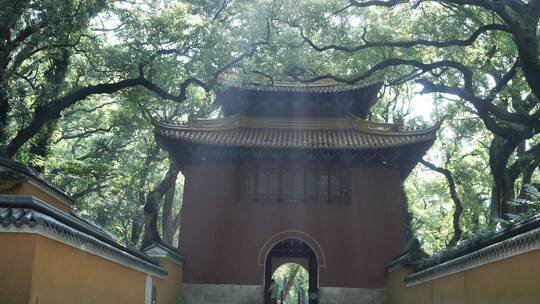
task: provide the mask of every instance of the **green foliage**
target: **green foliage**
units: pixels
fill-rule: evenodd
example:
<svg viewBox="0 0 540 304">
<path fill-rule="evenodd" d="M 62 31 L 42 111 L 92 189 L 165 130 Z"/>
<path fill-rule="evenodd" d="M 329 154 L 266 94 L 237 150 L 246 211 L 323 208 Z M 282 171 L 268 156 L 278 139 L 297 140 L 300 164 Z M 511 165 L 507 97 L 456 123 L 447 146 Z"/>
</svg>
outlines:
<svg viewBox="0 0 540 304">
<path fill-rule="evenodd" d="M 240 74 L 238 78 L 245 81 L 258 77 L 276 80 L 291 80 L 291 70 L 298 79 L 307 80 L 314 76 L 328 75 L 347 80 L 362 74 L 391 57 L 429 63 L 443 60 L 459 62 L 472 70 L 472 93 L 481 98 L 490 97 L 489 91 L 514 62 L 518 54 L 515 40 L 507 31 L 485 31 L 470 45 L 391 47 L 371 47 L 352 52 L 332 48 L 322 51 L 315 48 L 332 45 L 348 50 L 369 43 L 413 41 L 419 39 L 434 41 L 464 40 L 482 25 L 504 22 L 490 11 L 474 6 L 449 6 L 439 2 L 400 3 L 392 8 L 376 6 L 363 8 L 347 7 L 351 2 L 343 0 L 270 0 L 184 1 L 162 0 L 129 1 L 95 0 L 30 0 L 10 2 L 1 1 L 0 28 L 10 30 L 0 39 L 0 110 L 7 104 L 5 118 L 0 112 L 0 151 L 35 118 L 34 110 L 52 106 L 56 100 L 80 88 L 138 77 L 142 69 L 145 77 L 167 92 L 177 94 L 186 78 L 213 84 L 217 75 Z M 212 101 L 221 88 L 218 82 L 212 89 L 190 85 L 182 102 L 168 101 L 141 87 L 133 87 L 108 95 L 93 95 L 70 106 L 49 122 L 16 153 L 15 159 L 39 168 L 76 198 L 79 211 L 128 241 L 131 237 L 133 223 L 140 219 L 146 195 L 159 183 L 168 167 L 167 155 L 156 146 L 151 125 L 151 117 L 175 123 L 185 123 L 189 118 L 220 115 L 218 106 Z M 420 78 L 451 87 L 462 88 L 465 77 L 455 69 L 446 67 L 428 71 L 405 65 L 394 65 L 372 74 L 362 81 L 384 80 L 378 104 L 372 107 L 371 120 L 395 123 L 407 130 L 420 129 L 444 120 L 436 142 L 424 158 L 451 171 L 464 207 L 461 223 L 465 240 L 474 238 L 480 232 L 494 230 L 489 208 L 495 187 L 493 165 L 495 136 L 473 104 L 454 95 L 437 93 L 427 96 L 419 93 L 426 88 L 412 80 Z M 445 177 L 419 165 L 405 182 L 413 233 L 417 240 L 416 249 L 432 254 L 444 250 L 452 236 L 452 216 L 455 209 Z M 522 70 L 518 70 L 515 77 L 497 93 L 492 103 L 504 111 L 538 119 L 539 105 Z M 512 223 L 539 211 L 539 198 L 532 185 L 540 183 L 540 171 L 535 167 L 528 182 L 519 173 L 514 188 L 519 197 L 511 204 L 525 213 L 509 215 Z M 506 121 L 491 115 L 497 124 L 516 132 L 526 130 L 523 125 Z M 540 138 L 533 131 L 523 146 L 528 149 L 540 143 Z M 521 159 L 525 151 L 513 151 L 508 158 L 504 168 Z M 181 205 L 182 182 L 179 178 L 174 208 L 177 213 Z M 14 43 L 27 30 L 32 33 L 18 44 Z M 229 65 L 239 55 L 250 53 L 242 59 Z M 36 153 L 36 146 L 46 147 L 44 153 Z"/>
<path fill-rule="evenodd" d="M 300 267 L 294 279 L 294 282 L 289 292 L 288 303 L 298 303 L 298 296 L 302 297 L 303 301 L 302 303 L 307 303 L 308 290 L 309 284 L 309 274 L 306 269 L 299 265 L 294 263 L 287 263 L 278 267 L 273 274 L 272 277 L 275 281 L 279 291 L 281 292 L 285 287 L 291 275 L 296 269 L 298 267 Z"/>
<path fill-rule="evenodd" d="M 457 253 L 465 249 L 470 248 L 474 248 L 484 241 L 495 235 L 496 231 L 489 229 L 484 229 L 475 232 L 474 234 L 470 235 L 465 239 L 461 241 L 459 245 L 443 249 L 431 255 L 424 254 L 411 256 L 411 261 L 415 267 L 421 267 L 427 265 L 434 265 L 442 263 L 446 261 Z"/>
<path fill-rule="evenodd" d="M 514 199 L 510 204 L 518 210 L 524 210 L 526 211 L 508 214 L 510 224 L 523 221 L 531 217 L 540 213 L 540 192 L 537 187 L 529 184 L 522 184 L 522 192 L 523 196 Z"/>
</svg>

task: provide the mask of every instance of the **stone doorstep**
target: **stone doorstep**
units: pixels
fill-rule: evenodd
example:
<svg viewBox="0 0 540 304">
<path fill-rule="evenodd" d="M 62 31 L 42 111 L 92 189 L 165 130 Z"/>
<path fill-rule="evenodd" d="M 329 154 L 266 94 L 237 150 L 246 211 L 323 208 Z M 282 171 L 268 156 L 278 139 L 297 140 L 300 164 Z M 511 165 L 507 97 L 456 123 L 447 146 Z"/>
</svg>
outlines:
<svg viewBox="0 0 540 304">
<path fill-rule="evenodd" d="M 191 284 L 183 283 L 183 290 L 184 304 L 262 304 L 262 286 L 256 285 L 231 285 L 209 284 Z M 320 287 L 320 298 L 319 302 L 323 304 L 384 304 L 386 299 L 385 289 L 346 288 L 332 287 Z"/>
<path fill-rule="evenodd" d="M 183 284 L 183 290 L 184 304 L 262 304 L 262 287 L 257 285 L 228 285 L 206 284 Z"/>
<path fill-rule="evenodd" d="M 385 303 L 386 294 L 384 289 L 376 289 L 354 288 L 325 287 L 324 287 L 319 288 L 319 299 L 321 304 L 381 304 Z"/>
</svg>

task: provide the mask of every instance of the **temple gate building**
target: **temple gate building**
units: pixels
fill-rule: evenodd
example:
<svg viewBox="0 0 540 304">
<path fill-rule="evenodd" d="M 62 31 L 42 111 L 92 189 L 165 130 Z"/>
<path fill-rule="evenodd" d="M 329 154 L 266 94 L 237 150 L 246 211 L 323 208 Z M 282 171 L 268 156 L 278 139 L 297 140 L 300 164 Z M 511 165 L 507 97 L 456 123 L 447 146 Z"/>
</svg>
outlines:
<svg viewBox="0 0 540 304">
<path fill-rule="evenodd" d="M 371 106 L 375 103 L 382 83 L 371 83 L 348 86 L 326 83 L 301 86 L 284 83 L 266 87 L 248 86 L 231 86 L 218 95 L 217 102 L 221 105 L 224 117 L 220 119 L 199 119 L 190 121 L 189 127 L 154 122 L 157 141 L 169 152 L 180 167 L 185 177 L 180 243 L 180 252 L 185 257 L 183 291 L 185 303 L 263 303 L 263 296 L 274 270 L 283 263 L 292 262 L 302 265 L 309 273 L 309 289 L 319 293 L 319 303 L 379 303 L 383 303 L 385 292 L 385 266 L 404 251 L 405 243 L 404 211 L 401 195 L 403 181 L 435 139 L 437 127 L 405 133 L 393 125 L 368 121 Z"/>
</svg>

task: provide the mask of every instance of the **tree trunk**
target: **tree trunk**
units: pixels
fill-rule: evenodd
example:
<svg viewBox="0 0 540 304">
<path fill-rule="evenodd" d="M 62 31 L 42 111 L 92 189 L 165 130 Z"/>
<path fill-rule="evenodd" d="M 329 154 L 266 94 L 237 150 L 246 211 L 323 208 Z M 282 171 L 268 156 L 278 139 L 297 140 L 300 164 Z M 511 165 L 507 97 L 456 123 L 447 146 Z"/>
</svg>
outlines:
<svg viewBox="0 0 540 304">
<path fill-rule="evenodd" d="M 129 237 L 130 245 L 135 247 L 138 243 L 140 238 L 140 236 L 142 229 L 142 218 L 141 214 L 137 212 L 137 213 L 134 217 L 132 223 L 131 232 Z"/>
<path fill-rule="evenodd" d="M 531 200 L 531 199 L 530 195 L 526 189 L 525 185 L 531 185 L 532 187 L 532 177 L 535 171 L 540 163 L 540 160 L 535 160 L 535 161 L 524 169 L 522 173 L 522 178 L 521 185 L 518 197 L 521 199 L 527 200 Z M 523 204 L 516 207 L 516 213 L 526 213 L 528 210 L 528 205 L 524 204 Z"/>
<path fill-rule="evenodd" d="M 53 135 L 57 125 L 57 120 L 51 120 L 44 125 L 41 132 L 36 136 L 37 138 L 32 143 L 30 147 L 30 152 L 31 154 L 40 158 L 40 161 L 32 165 L 33 169 L 40 173 L 44 173 L 45 168 L 43 160 L 44 161 L 48 154 L 50 145 L 50 141 Z"/>
<path fill-rule="evenodd" d="M 464 208 L 462 202 L 457 193 L 455 181 L 451 172 L 451 171 L 445 168 L 435 166 L 435 165 L 424 160 L 419 161 L 425 166 L 432 170 L 433 170 L 444 175 L 447 180 L 450 192 L 450 195 L 454 203 L 455 209 L 453 215 L 453 228 L 454 232 L 452 237 L 447 246 L 452 247 L 456 245 L 461 238 L 463 232 L 461 228 L 460 221 Z"/>
<path fill-rule="evenodd" d="M 142 230 L 144 221 L 144 216 L 143 209 L 145 204 L 145 200 L 144 183 L 140 183 L 143 185 L 139 185 L 138 194 L 138 206 L 140 207 L 135 213 L 133 217 L 132 223 L 132 227 L 130 237 L 130 242 L 132 246 L 136 246 L 138 244 Z M 146 175 L 147 170 L 142 174 Z M 141 176 L 141 180 L 143 179 Z"/>
<path fill-rule="evenodd" d="M 412 219 L 413 217 L 409 209 L 409 206 L 407 194 L 405 190 L 405 188 L 402 184 L 401 189 L 401 200 L 403 212 L 404 226 L 404 234 L 406 243 L 408 243 L 413 239 L 414 235 L 414 234 L 412 230 Z"/>
<path fill-rule="evenodd" d="M 520 143 L 520 140 L 510 140 L 504 139 L 495 135 L 490 145 L 489 156 L 489 163 L 494 182 L 492 190 L 491 207 L 491 219 L 504 218 L 506 214 L 510 212 L 510 206 L 508 202 L 514 199 L 514 183 L 508 171 L 507 166 L 510 157 Z"/>
<path fill-rule="evenodd" d="M 291 289 L 294 284 L 294 281 L 299 271 L 301 266 L 296 266 L 296 267 L 290 274 L 288 279 L 287 284 L 284 288 L 283 293 L 284 295 L 282 300 L 286 302 L 289 296 L 289 293 Z"/>
<path fill-rule="evenodd" d="M 524 185 L 529 184 L 527 185 L 531 185 L 532 179 L 532 177 L 535 171 L 540 163 L 540 161 L 536 161 L 527 168 L 525 170 L 523 173 L 521 189 L 520 188 L 519 198 L 526 199 L 530 199 L 529 195 L 528 194 L 525 190 Z"/>
<path fill-rule="evenodd" d="M 158 228 L 158 217 L 159 203 L 165 194 L 172 186 L 179 172 L 178 168 L 174 162 L 170 160 L 169 168 L 165 176 L 148 195 L 146 201 L 144 208 L 144 212 L 145 228 L 142 245 L 142 249 L 157 241 L 161 241 Z"/>
<path fill-rule="evenodd" d="M 38 106 L 42 105 L 44 106 L 52 100 L 55 100 L 59 96 L 66 77 L 67 71 L 70 61 L 71 53 L 67 50 L 62 50 L 54 59 L 49 71 L 45 73 L 48 87 L 45 89 L 45 93 L 42 97 L 38 99 Z M 44 124 L 41 131 L 37 135 L 35 141 L 33 141 L 30 147 L 30 153 L 40 158 L 40 161 L 34 167 L 35 170 L 42 173 L 45 168 L 42 161 L 47 157 L 49 151 L 50 141 L 57 126 L 57 120 L 55 119 L 49 121 Z"/>
<path fill-rule="evenodd" d="M 540 162 L 540 143 L 535 145 L 534 145 L 528 150 L 518 151 L 518 159 L 513 162 L 508 169 L 511 180 L 514 182 L 518 179 L 521 174 L 523 176 L 522 180 L 522 184 L 530 184 L 533 174 L 537 167 Z"/>
<path fill-rule="evenodd" d="M 173 216 L 173 209 L 175 193 L 175 188 L 176 177 L 173 183 L 170 188 L 165 195 L 162 212 L 162 225 L 163 241 L 167 244 L 172 246 L 173 241 L 176 230 L 175 228 Z"/>
<path fill-rule="evenodd" d="M 5 150 L 9 135 L 7 134 L 8 115 L 10 108 L 10 106 L 8 97 L 7 92 L 2 84 L 0 84 L 0 156 L 5 156 Z"/>
<path fill-rule="evenodd" d="M 144 216 L 143 209 L 145 205 L 146 198 L 145 194 L 146 194 L 145 188 L 148 175 L 150 171 L 150 166 L 152 162 L 156 161 L 159 154 L 160 149 L 157 144 L 153 144 L 151 148 L 147 150 L 146 158 L 140 170 L 140 174 L 137 188 L 138 190 L 138 203 L 139 209 L 137 209 L 133 217 L 131 233 L 130 238 L 130 242 L 134 247 L 138 244 L 142 230 L 144 221 Z"/>
<path fill-rule="evenodd" d="M 539 18 L 538 18 L 540 6 L 536 0 L 531 0 L 530 2 L 531 8 L 519 23 L 515 24 L 519 26 L 511 26 L 513 37 L 516 44 L 521 63 L 521 67 L 526 80 L 537 100 L 540 100 L 540 66 L 539 43 L 537 33 Z M 537 4 L 533 5 L 535 1 Z"/>
</svg>

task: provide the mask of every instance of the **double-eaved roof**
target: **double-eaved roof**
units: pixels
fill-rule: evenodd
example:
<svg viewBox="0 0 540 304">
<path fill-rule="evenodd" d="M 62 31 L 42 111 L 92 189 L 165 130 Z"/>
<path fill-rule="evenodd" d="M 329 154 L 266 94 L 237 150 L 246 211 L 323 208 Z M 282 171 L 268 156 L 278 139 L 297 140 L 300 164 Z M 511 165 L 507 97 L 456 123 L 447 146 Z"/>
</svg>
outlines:
<svg viewBox="0 0 540 304">
<path fill-rule="evenodd" d="M 157 121 L 153 121 L 155 134 L 159 143 L 170 152 L 181 167 L 185 164 L 215 160 L 226 160 L 242 158 L 273 159 L 362 161 L 398 167 L 405 178 L 435 139 L 438 126 L 415 131 L 402 131 L 395 125 L 368 121 L 370 108 L 374 103 L 382 82 L 374 82 L 345 86 L 334 83 L 306 85 L 288 84 L 275 84 L 271 86 L 230 86 L 217 95 L 216 102 L 222 106 L 224 118 L 216 119 L 199 119 L 191 120 L 188 125 L 175 125 Z"/>
<path fill-rule="evenodd" d="M 288 119 L 247 117 L 237 116 L 221 119 L 209 120 L 205 119 L 193 120 L 190 126 L 177 126 L 158 122 L 154 122 L 156 135 L 186 143 L 226 146 L 262 148 L 349 150 L 362 150 L 381 149 L 434 141 L 437 127 L 434 127 L 419 131 L 407 132 L 397 132 L 395 125 L 369 122 L 355 117 L 332 119 Z"/>
</svg>

